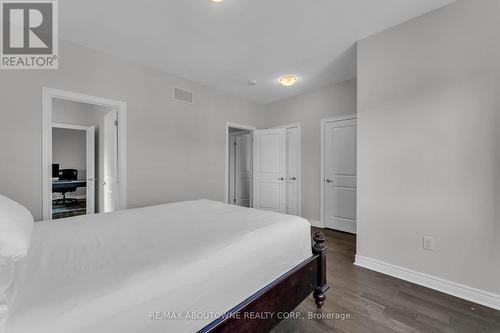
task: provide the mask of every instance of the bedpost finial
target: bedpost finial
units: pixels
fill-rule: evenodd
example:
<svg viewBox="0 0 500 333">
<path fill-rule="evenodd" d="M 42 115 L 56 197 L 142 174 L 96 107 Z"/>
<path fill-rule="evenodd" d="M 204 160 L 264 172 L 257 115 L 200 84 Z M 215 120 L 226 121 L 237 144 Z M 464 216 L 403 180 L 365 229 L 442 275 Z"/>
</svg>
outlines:
<svg viewBox="0 0 500 333">
<path fill-rule="evenodd" d="M 318 231 L 314 234 L 313 238 L 315 245 L 314 243 L 313 247 L 316 252 L 321 252 L 326 249 L 326 245 L 324 244 L 326 240 L 326 238 L 323 232 Z"/>
</svg>

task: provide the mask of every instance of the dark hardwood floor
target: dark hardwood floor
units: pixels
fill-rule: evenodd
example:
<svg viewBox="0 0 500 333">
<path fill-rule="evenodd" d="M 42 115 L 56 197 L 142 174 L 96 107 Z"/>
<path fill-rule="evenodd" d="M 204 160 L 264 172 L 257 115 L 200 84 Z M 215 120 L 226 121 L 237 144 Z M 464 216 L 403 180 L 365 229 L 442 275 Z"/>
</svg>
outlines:
<svg viewBox="0 0 500 333">
<path fill-rule="evenodd" d="M 295 310 L 301 312 L 300 319 L 285 319 L 271 332 L 275 333 L 316 332 L 360 333 L 369 332 L 465 332 L 469 333 L 490 332 L 500 333 L 500 312 L 492 309 L 398 279 L 362 268 L 353 265 L 356 245 L 355 236 L 326 229 L 328 250 L 327 254 L 328 278 L 331 288 L 327 293 L 327 300 L 321 311 L 316 311 L 312 295 Z M 333 319 L 321 318 L 313 320 L 307 320 L 309 313 L 320 315 L 339 315 Z M 341 320 L 342 315 L 351 317 L 348 319 Z"/>
</svg>

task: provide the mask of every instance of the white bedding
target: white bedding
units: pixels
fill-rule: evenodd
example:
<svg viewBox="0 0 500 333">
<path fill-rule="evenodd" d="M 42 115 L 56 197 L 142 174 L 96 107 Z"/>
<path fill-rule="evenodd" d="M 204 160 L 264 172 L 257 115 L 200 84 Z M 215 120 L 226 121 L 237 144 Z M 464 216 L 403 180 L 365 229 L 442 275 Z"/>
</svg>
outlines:
<svg viewBox="0 0 500 333">
<path fill-rule="evenodd" d="M 185 312 L 224 313 L 281 275 L 311 256 L 310 224 L 302 218 L 228 205 L 207 200 L 198 200 L 68 219 L 60 222 L 42 222 L 35 225 L 29 254 L 17 263 L 15 282 L 9 291 L 11 296 L 16 296 L 11 307 L 5 333 L 58 333 L 167 332 L 196 332 L 215 319 L 209 316 L 203 319 L 150 320 L 150 312 L 182 312 L 185 318 Z"/>
</svg>

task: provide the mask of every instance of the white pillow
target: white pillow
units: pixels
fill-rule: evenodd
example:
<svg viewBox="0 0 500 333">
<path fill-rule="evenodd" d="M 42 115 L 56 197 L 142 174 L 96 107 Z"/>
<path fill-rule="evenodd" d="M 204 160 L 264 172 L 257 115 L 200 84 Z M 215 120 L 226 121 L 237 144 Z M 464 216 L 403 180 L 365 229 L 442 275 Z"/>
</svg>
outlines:
<svg viewBox="0 0 500 333">
<path fill-rule="evenodd" d="M 6 257 L 0 256 L 0 331 L 1 333 L 7 320 L 8 314 L 8 308 L 7 297 L 5 293 L 12 283 L 14 278 L 14 260 L 10 257 Z"/>
<path fill-rule="evenodd" d="M 30 246 L 31 236 L 34 225 L 34 219 L 30 212 L 22 205 L 4 196 L 0 195 L 0 256 L 9 257 L 16 261 L 25 256 Z"/>
<path fill-rule="evenodd" d="M 0 294 L 0 333 L 4 331 L 6 322 L 7 322 L 8 316 L 8 306 L 5 299 L 3 294 Z"/>
<path fill-rule="evenodd" d="M 12 283 L 14 275 L 14 263 L 12 258 L 0 256 L 0 295 L 6 291 Z M 1 305 L 1 301 L 0 299 L 0 303 Z"/>
</svg>

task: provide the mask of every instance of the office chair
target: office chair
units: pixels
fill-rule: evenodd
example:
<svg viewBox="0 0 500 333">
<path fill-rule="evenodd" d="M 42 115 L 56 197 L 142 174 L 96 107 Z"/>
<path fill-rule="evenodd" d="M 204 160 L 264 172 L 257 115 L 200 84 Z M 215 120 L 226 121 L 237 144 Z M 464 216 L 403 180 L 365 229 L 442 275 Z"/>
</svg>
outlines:
<svg viewBox="0 0 500 333">
<path fill-rule="evenodd" d="M 76 203 L 78 201 L 75 199 L 66 199 L 66 193 L 69 192 L 74 192 L 78 189 L 76 185 L 74 186 L 70 186 L 55 190 L 56 193 L 62 193 L 63 197 L 64 198 L 55 200 L 55 204 L 57 204 L 61 201 L 63 205 L 65 205 L 67 200 L 72 203 Z M 59 172 L 59 180 L 63 181 L 66 180 L 77 180 L 78 178 L 78 171 L 75 169 L 60 169 Z"/>
</svg>

